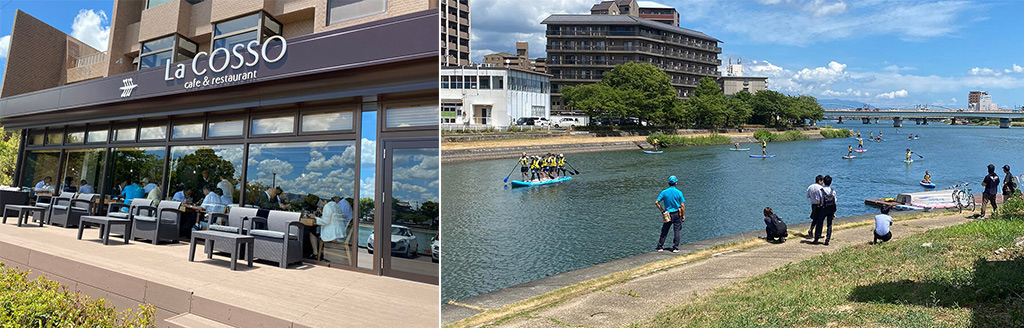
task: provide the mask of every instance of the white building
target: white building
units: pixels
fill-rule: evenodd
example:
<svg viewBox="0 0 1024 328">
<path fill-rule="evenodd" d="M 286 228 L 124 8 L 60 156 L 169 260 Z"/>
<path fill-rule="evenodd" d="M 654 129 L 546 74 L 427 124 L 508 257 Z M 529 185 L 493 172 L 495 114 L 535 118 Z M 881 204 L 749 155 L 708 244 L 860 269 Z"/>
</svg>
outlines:
<svg viewBox="0 0 1024 328">
<path fill-rule="evenodd" d="M 991 95 L 985 94 L 981 95 L 978 105 L 978 111 L 995 111 L 999 110 L 998 104 L 992 101 Z"/>
<path fill-rule="evenodd" d="M 742 58 L 739 58 L 734 65 L 730 57 L 729 62 L 726 68 L 726 73 L 718 79 L 721 89 L 726 96 L 730 96 L 742 91 L 746 91 L 752 94 L 765 89 L 768 87 L 767 77 L 744 76 L 742 68 Z"/>
<path fill-rule="evenodd" d="M 506 128 L 521 117 L 537 117 L 550 118 L 550 75 L 542 73 L 514 68 L 479 66 L 461 66 L 441 69 L 441 121 L 443 129 L 478 129 L 491 127 L 501 129 Z"/>
</svg>

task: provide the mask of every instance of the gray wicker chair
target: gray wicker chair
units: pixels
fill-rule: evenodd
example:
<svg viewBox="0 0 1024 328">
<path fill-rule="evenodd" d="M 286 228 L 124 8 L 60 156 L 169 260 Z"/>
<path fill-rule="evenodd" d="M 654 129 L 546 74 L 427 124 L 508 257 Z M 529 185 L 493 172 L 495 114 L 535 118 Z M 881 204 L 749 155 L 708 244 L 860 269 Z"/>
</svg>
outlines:
<svg viewBox="0 0 1024 328">
<path fill-rule="evenodd" d="M 114 203 L 108 204 L 107 216 L 115 218 L 127 219 L 131 220 L 134 213 L 139 212 L 141 210 L 135 210 L 135 208 L 143 208 L 141 211 L 145 211 L 147 216 L 152 216 L 156 212 L 151 208 L 152 200 L 141 198 L 134 198 L 130 204 L 118 203 Z M 110 228 L 110 233 L 124 235 L 131 231 L 125 231 L 123 226 L 115 225 Z M 121 212 L 120 208 L 127 208 L 128 212 Z"/>
<path fill-rule="evenodd" d="M 36 195 L 36 201 L 35 206 L 44 208 L 43 215 L 41 219 L 43 219 L 45 223 L 50 224 L 50 213 L 52 208 L 52 204 L 58 197 L 67 196 L 63 194 L 59 196 Z M 66 195 L 69 196 L 70 199 L 70 194 Z"/>
<path fill-rule="evenodd" d="M 269 212 L 266 219 L 260 218 L 250 218 L 253 227 L 261 221 L 266 221 L 267 229 L 251 229 L 248 234 L 254 237 L 254 257 L 264 260 L 278 262 L 281 268 L 287 268 L 288 264 L 302 261 L 303 236 L 302 231 L 302 225 L 299 221 L 300 213 L 273 210 Z"/>
<path fill-rule="evenodd" d="M 259 209 L 254 208 L 234 207 L 226 216 L 226 221 L 221 224 L 218 224 L 216 219 L 219 218 L 224 219 L 225 215 L 218 213 L 212 213 L 207 216 L 210 230 L 235 233 L 242 233 L 242 230 L 246 223 L 251 218 L 258 217 L 258 213 Z"/>
<path fill-rule="evenodd" d="M 181 202 L 169 201 L 161 201 L 157 207 L 145 206 L 133 207 L 132 220 L 133 220 L 131 236 L 132 239 L 146 239 L 151 241 L 155 245 L 162 241 L 167 241 L 178 242 L 179 232 L 182 217 L 184 213 L 179 209 Z M 141 210 L 149 210 L 157 212 L 155 216 L 149 215 L 141 215 Z"/>
<path fill-rule="evenodd" d="M 64 194 L 58 198 L 51 204 L 50 219 L 50 224 L 59 225 L 66 228 L 73 227 L 77 227 L 80 223 L 81 216 L 86 215 L 91 215 L 94 211 L 95 199 L 99 196 L 96 194 L 79 194 L 72 197 L 63 197 L 69 194 Z"/>
</svg>

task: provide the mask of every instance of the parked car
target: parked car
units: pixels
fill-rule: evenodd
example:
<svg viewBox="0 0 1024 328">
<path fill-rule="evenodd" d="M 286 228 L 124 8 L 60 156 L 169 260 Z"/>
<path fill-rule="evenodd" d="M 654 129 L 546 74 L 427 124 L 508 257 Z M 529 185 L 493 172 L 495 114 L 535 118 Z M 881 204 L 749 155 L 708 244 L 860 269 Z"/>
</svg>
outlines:
<svg viewBox="0 0 1024 328">
<path fill-rule="evenodd" d="M 412 258 L 417 255 L 418 247 L 417 238 L 408 227 L 399 225 L 391 225 L 391 251 L 393 255 L 396 254 L 403 255 L 408 258 Z M 374 234 L 372 230 L 366 242 L 368 254 L 373 254 Z"/>
<path fill-rule="evenodd" d="M 566 117 L 559 119 L 559 120 L 556 124 L 555 122 L 555 127 L 560 128 L 566 128 L 572 126 L 581 126 L 582 124 L 577 118 L 573 118 Z"/>
<path fill-rule="evenodd" d="M 432 262 L 437 263 L 439 262 L 439 240 L 436 235 L 432 238 L 430 252 Z"/>
<path fill-rule="evenodd" d="M 546 127 L 550 127 L 550 122 L 547 118 L 539 117 L 520 117 L 515 124 L 519 126 L 529 126 Z"/>
</svg>

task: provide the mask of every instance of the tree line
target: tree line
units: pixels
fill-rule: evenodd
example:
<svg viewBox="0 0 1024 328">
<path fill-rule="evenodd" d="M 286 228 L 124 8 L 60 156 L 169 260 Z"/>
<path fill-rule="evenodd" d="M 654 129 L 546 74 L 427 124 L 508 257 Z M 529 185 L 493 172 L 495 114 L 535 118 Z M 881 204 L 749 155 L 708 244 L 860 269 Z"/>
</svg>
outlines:
<svg viewBox="0 0 1024 328">
<path fill-rule="evenodd" d="M 823 118 L 823 109 L 812 96 L 791 96 L 772 90 L 763 90 L 754 94 L 744 91 L 726 97 L 715 80 L 708 77 L 701 78 L 693 96 L 685 100 L 678 100 L 676 90 L 670 83 L 670 76 L 653 65 L 646 63 L 629 62 L 618 66 L 603 75 L 601 83 L 564 87 L 562 93 L 565 105 L 583 111 L 594 118 L 626 118 L 635 117 L 659 126 L 705 128 L 737 127 L 746 124 L 757 124 L 769 127 L 782 127 L 803 126 L 807 120 L 819 120 Z"/>
</svg>

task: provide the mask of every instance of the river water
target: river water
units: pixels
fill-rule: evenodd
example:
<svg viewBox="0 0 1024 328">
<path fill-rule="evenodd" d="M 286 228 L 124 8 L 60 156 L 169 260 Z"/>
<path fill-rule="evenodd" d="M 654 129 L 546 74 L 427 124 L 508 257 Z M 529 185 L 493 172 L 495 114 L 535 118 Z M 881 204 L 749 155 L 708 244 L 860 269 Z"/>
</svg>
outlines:
<svg viewBox="0 0 1024 328">
<path fill-rule="evenodd" d="M 442 236 L 445 248 L 442 264 L 442 300 L 458 300 L 549 276 L 653 250 L 660 231 L 660 214 L 653 203 L 669 175 L 676 175 L 686 199 L 687 221 L 683 223 L 683 244 L 763 228 L 762 208 L 769 205 L 788 223 L 808 222 L 809 206 L 805 191 L 816 174 L 831 174 L 837 194 L 840 217 L 872 213 L 878 210 L 862 203 L 869 198 L 894 197 L 899 193 L 925 190 L 918 183 L 928 169 L 938 190 L 968 180 L 977 194 L 988 164 L 993 163 L 1002 177 L 1001 165 L 1009 164 L 1017 175 L 1024 172 L 1024 130 L 1018 128 L 974 127 L 937 124 L 903 126 L 897 134 L 891 124 L 846 124 L 838 126 L 860 131 L 866 139 L 869 131 L 883 131 L 884 142 L 864 142 L 868 151 L 851 160 L 841 159 L 849 144 L 858 147 L 854 138 L 770 143 L 767 151 L 779 157 L 767 159 L 749 159 L 748 154 L 760 154 L 759 144 L 740 144 L 751 151 L 728 151 L 729 145 L 667 149 L 663 155 L 645 155 L 640 150 L 588 153 L 566 155 L 569 163 L 581 172 L 568 182 L 540 187 L 510 189 L 501 182 L 517 160 L 513 159 L 447 163 L 442 168 Z M 911 164 L 903 163 L 906 147 L 923 156 Z M 906 140 L 908 134 L 920 134 L 920 140 Z M 510 180 L 519 176 L 518 167 Z"/>
</svg>

